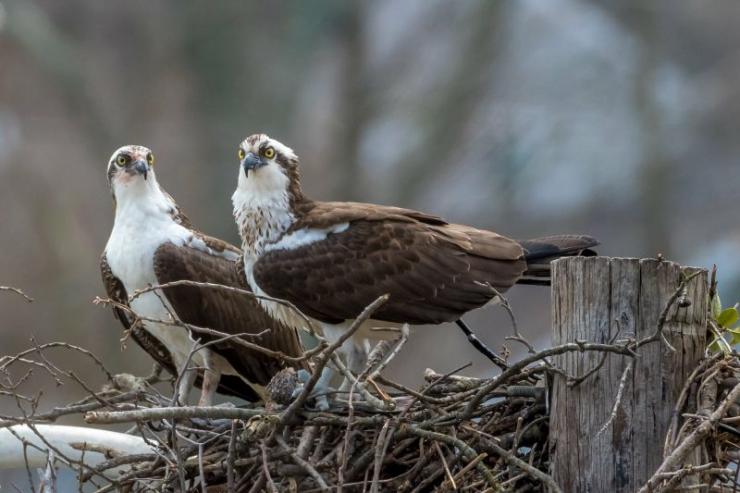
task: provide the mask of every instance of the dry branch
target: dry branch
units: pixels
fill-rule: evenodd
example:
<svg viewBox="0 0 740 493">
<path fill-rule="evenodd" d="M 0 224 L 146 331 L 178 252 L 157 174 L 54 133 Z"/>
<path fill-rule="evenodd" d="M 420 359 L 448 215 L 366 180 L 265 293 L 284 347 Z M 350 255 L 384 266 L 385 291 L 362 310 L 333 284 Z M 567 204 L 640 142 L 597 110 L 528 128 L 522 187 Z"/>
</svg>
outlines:
<svg viewBox="0 0 740 493">
<path fill-rule="evenodd" d="M 80 472 L 80 479 L 93 483 L 99 493 L 123 489 L 132 491 L 179 490 L 190 492 L 215 491 L 290 491 L 452 491 L 562 491 L 549 474 L 547 386 L 549 374 L 560 371 L 550 359 L 558 354 L 591 352 L 635 357 L 635 349 L 648 344 L 664 344 L 662 329 L 666 316 L 645 339 L 611 340 L 607 343 L 577 341 L 537 351 L 521 336 L 510 308 L 515 339 L 526 346 L 530 354 L 518 361 L 510 361 L 498 376 L 476 378 L 458 375 L 467 365 L 445 373 L 428 370 L 421 388 L 411 388 L 392 381 L 382 373 L 407 340 L 408 331 L 402 331 L 398 340 L 380 345 L 361 375 L 346 374 L 354 382 L 349 399 L 338 395 L 329 411 L 312 410 L 310 395 L 324 367 L 331 365 L 343 369 L 336 353 L 344 339 L 331 344 L 321 338 L 318 346 L 297 359 L 310 360 L 314 373 L 296 398 L 284 407 L 274 402 L 252 407 L 198 407 L 173 405 L 173 393 L 152 386 L 158 379 L 113 376 L 91 352 L 67 343 L 35 344 L 24 352 L 0 358 L 0 399 L 14 399 L 19 407 L 19 416 L 0 416 L 0 427 L 24 426 L 44 434 L 50 429 L 41 425 L 69 415 L 83 416 L 89 424 L 134 423 L 131 432 L 142 448 L 121 453 L 105 454 L 105 444 L 86 445 L 84 455 L 57 448 L 55 458 Z M 736 353 L 710 357 L 693 372 L 676 406 L 664 463 L 649 484 L 654 491 L 663 491 L 688 478 L 731 491 L 738 480 L 728 473 L 728 465 L 737 460 L 738 412 L 740 361 Z M 40 394 L 22 394 L 28 368 L 41 368 L 53 382 L 82 387 L 89 396 L 81 401 L 44 409 Z M 101 392 L 92 391 L 100 386 L 54 365 L 51 350 L 83 353 L 107 387 Z M 704 394 L 715 392 L 715 397 L 706 399 L 707 414 L 689 414 L 694 388 L 709 380 L 717 384 L 702 386 Z M 702 467 L 682 467 L 685 456 L 697 446 L 705 448 L 708 459 Z M 47 446 L 39 439 L 37 450 L 27 445 L 16 457 L 28 456 L 30 466 L 42 465 L 38 454 Z M 383 296 L 367 307 L 347 337 L 386 300 Z M 594 368 L 567 378 L 580 383 L 595 372 Z M 119 382 L 135 380 L 135 387 L 119 388 Z M 680 303 L 680 292 L 670 303 Z M 208 335 L 228 336 L 211 330 Z"/>
</svg>

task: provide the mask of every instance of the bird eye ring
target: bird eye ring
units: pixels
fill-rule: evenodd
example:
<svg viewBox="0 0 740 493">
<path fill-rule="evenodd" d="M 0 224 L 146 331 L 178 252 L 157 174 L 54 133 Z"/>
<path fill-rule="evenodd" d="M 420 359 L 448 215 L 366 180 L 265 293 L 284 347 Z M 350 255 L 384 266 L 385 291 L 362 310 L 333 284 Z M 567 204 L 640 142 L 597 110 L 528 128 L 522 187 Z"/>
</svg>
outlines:
<svg viewBox="0 0 740 493">
<path fill-rule="evenodd" d="M 150 166 L 153 166 L 155 161 L 154 157 L 152 153 L 149 153 L 147 156 L 147 161 Z"/>
<path fill-rule="evenodd" d="M 275 150 L 271 147 L 267 147 L 263 152 L 264 157 L 271 159 L 275 156 Z"/>
<path fill-rule="evenodd" d="M 128 161 L 127 156 L 123 155 L 125 154 L 120 154 L 116 159 L 116 163 L 120 166 L 124 166 L 126 165 Z"/>
<path fill-rule="evenodd" d="M 239 160 L 243 160 L 246 156 L 246 152 L 241 148 L 239 148 L 238 151 L 238 156 Z"/>
</svg>

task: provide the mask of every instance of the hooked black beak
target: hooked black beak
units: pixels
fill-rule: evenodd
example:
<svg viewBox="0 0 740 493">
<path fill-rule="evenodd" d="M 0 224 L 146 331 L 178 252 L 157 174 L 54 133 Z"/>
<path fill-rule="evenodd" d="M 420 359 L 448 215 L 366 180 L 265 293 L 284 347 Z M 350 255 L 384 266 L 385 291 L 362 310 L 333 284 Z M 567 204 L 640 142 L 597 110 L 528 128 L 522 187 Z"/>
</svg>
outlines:
<svg viewBox="0 0 740 493">
<path fill-rule="evenodd" d="M 137 160 L 137 161 L 133 163 L 133 168 L 138 174 L 142 174 L 143 175 L 145 180 L 147 179 L 149 168 L 149 166 L 147 162 L 143 160 Z"/>
<path fill-rule="evenodd" d="M 250 152 L 245 157 L 242 163 L 246 174 L 249 175 L 249 170 L 255 170 L 267 164 L 262 158 Z"/>
</svg>

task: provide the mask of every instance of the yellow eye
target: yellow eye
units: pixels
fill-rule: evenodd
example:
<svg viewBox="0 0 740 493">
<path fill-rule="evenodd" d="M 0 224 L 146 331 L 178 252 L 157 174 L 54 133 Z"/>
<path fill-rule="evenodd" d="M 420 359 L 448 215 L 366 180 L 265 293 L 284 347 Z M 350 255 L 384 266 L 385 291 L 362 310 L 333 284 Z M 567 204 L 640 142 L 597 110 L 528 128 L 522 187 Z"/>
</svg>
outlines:
<svg viewBox="0 0 740 493">
<path fill-rule="evenodd" d="M 238 156 L 239 160 L 243 160 L 245 158 L 246 154 L 246 153 L 243 148 L 239 148 L 238 151 Z"/>
<path fill-rule="evenodd" d="M 147 156 L 147 161 L 150 166 L 153 166 L 155 162 L 155 161 L 154 157 L 152 153 L 149 153 Z"/>
<path fill-rule="evenodd" d="M 264 157 L 271 159 L 275 156 L 275 150 L 271 147 L 267 147 L 263 152 Z"/>
<path fill-rule="evenodd" d="M 127 164 L 128 160 L 127 156 L 120 154 L 116 159 L 116 163 L 120 166 L 124 166 Z"/>
</svg>

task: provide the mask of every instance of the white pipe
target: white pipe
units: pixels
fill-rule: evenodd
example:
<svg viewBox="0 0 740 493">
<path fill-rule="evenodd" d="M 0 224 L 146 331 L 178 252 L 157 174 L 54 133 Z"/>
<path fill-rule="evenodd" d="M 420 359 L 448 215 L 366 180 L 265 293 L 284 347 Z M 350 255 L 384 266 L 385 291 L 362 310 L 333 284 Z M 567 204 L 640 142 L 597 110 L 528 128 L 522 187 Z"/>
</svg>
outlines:
<svg viewBox="0 0 740 493">
<path fill-rule="evenodd" d="M 148 445 L 141 437 L 105 430 L 83 427 L 56 425 L 39 425 L 34 427 L 51 446 L 70 459 L 83 460 L 86 465 L 93 467 L 111 458 L 124 455 L 153 453 L 156 449 Z M 26 447 L 26 456 L 30 468 L 45 468 L 49 448 L 33 430 L 26 425 L 16 425 L 6 428 L 0 428 L 0 469 L 26 468 L 22 440 L 26 440 L 30 445 Z M 123 468 L 119 467 L 105 472 L 106 476 L 113 478 L 116 472 Z"/>
</svg>

